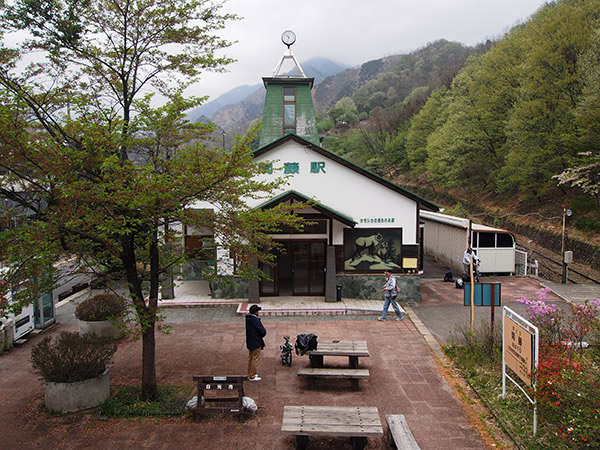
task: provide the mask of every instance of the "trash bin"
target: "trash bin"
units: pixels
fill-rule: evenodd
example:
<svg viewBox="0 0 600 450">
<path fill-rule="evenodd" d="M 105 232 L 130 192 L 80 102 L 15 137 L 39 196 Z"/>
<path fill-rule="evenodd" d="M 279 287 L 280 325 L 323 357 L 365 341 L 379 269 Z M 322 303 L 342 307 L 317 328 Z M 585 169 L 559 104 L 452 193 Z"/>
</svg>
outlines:
<svg viewBox="0 0 600 450">
<path fill-rule="evenodd" d="M 336 299 L 337 301 L 341 301 L 342 298 L 341 295 L 342 286 L 340 285 L 336 285 Z"/>
</svg>

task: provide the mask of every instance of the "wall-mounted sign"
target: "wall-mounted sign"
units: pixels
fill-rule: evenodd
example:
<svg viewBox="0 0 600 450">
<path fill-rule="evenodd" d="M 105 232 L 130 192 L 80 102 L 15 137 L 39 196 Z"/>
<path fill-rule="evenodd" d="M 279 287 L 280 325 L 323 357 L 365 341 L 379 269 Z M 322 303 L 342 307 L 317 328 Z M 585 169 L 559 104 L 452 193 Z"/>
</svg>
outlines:
<svg viewBox="0 0 600 450">
<path fill-rule="evenodd" d="M 368 223 L 372 224 L 377 223 L 393 223 L 395 222 L 395 218 L 391 217 L 372 217 L 368 218 L 366 217 L 364 218 L 360 218 L 359 221 L 361 223 Z"/>
<path fill-rule="evenodd" d="M 305 166 L 305 170 L 312 174 L 322 174 L 326 173 L 326 161 L 314 161 L 310 162 L 310 166 Z M 303 168 L 299 162 L 289 161 L 291 162 L 283 162 L 283 168 L 284 174 L 300 174 Z M 259 163 L 259 170 L 264 173 L 272 174 L 274 170 L 272 162 Z"/>
<path fill-rule="evenodd" d="M 346 228 L 344 231 L 344 271 L 379 272 L 388 269 L 396 271 L 402 269 L 402 228 Z"/>
</svg>

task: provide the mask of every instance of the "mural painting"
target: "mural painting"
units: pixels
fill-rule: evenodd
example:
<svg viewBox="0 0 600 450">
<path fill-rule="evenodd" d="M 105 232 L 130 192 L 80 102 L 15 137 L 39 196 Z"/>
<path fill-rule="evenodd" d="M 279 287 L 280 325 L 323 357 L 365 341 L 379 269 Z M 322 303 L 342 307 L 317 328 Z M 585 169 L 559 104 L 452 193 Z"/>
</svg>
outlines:
<svg viewBox="0 0 600 450">
<path fill-rule="evenodd" d="M 377 228 L 359 229 L 344 229 L 344 271 L 379 272 L 388 269 L 395 271 L 401 270 L 402 228 Z"/>
</svg>

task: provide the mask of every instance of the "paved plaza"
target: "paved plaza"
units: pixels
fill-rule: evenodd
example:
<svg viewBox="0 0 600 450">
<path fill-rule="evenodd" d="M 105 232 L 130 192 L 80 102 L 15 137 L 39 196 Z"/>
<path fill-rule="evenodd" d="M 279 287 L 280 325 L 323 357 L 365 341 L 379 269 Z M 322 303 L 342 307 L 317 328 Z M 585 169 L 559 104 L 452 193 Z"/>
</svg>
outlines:
<svg viewBox="0 0 600 450">
<path fill-rule="evenodd" d="M 85 296 L 85 292 L 61 304 L 57 311 L 58 325 L 30 338 L 26 344 L 0 356 L 0 448 L 22 449 L 41 448 L 163 449 L 182 448 L 243 449 L 294 449 L 293 437 L 283 437 L 280 431 L 284 405 L 377 406 L 382 422 L 387 414 L 404 414 L 415 438 L 423 450 L 495 448 L 476 431 L 470 418 L 473 411 L 460 400 L 438 361 L 444 357 L 439 348 L 452 334 L 452 330 L 469 321 L 470 308 L 463 306 L 463 291 L 438 279 L 422 280 L 422 304 L 407 308 L 409 318 L 401 322 L 375 320 L 383 302 L 360 300 L 329 303 L 310 298 L 302 299 L 304 307 L 323 311 L 300 315 L 293 297 L 261 302 L 265 314 L 263 322 L 267 330 L 266 345 L 259 367 L 262 382 L 246 384 L 246 395 L 255 400 L 259 407 L 259 412 L 242 423 L 228 416 L 217 416 L 195 423 L 188 417 L 106 419 L 84 412 L 56 416 L 43 410 L 43 385 L 32 372 L 29 358 L 30 348 L 44 336 L 78 329 L 73 314 L 74 305 Z M 175 384 L 193 387 L 192 375 L 227 375 L 246 374 L 247 354 L 244 344 L 244 312 L 248 305 L 241 300 L 206 304 L 210 299 L 201 293 L 193 297 L 193 284 L 182 286 L 171 306 L 162 308 L 166 323 L 172 327 L 169 334 L 157 334 L 157 375 L 159 384 Z M 367 340 L 371 357 L 361 359 L 361 366 L 370 370 L 370 378 L 361 381 L 359 392 L 350 391 L 344 380 L 325 382 L 312 391 L 297 375 L 298 368 L 308 366 L 308 358 L 294 355 L 292 367 L 282 366 L 279 356 L 279 347 L 285 334 L 295 337 L 299 333 L 313 333 L 322 339 Z M 139 385 L 141 373 L 141 341 L 129 338 L 120 341 L 111 369 L 111 386 Z M 538 279 L 501 278 L 503 304 L 518 310 L 523 307 L 515 301 L 524 295 L 532 299 L 543 284 Z M 350 448 L 349 441 L 341 438 L 310 441 L 309 448 L 338 449 Z M 370 438 L 367 450 L 388 448 L 383 438 Z M 490 308 L 477 307 L 477 318 L 489 317 Z M 565 299 L 552 293 L 551 298 L 566 307 Z M 496 320 L 502 314 L 497 307 Z"/>
</svg>

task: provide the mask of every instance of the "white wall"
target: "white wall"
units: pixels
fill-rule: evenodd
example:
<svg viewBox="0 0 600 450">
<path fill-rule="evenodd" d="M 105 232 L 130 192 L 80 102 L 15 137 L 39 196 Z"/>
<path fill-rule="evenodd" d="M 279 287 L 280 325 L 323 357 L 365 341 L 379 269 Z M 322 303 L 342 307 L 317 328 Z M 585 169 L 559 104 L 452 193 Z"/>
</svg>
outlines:
<svg viewBox="0 0 600 450">
<path fill-rule="evenodd" d="M 403 244 L 415 244 L 417 240 L 417 209 L 415 201 L 336 162 L 293 141 L 289 141 L 257 158 L 257 162 L 274 161 L 274 167 L 282 167 L 285 162 L 298 163 L 299 173 L 292 176 L 289 181 L 289 185 L 283 187 L 277 194 L 293 190 L 318 201 L 323 205 L 357 221 L 357 227 L 366 228 L 403 228 Z M 342 244 L 343 231 L 337 227 L 334 230 L 334 244 Z M 325 172 L 311 173 L 311 163 L 324 163 Z M 250 206 L 257 206 L 266 200 L 250 201 Z M 275 172 L 273 176 L 281 176 L 282 172 Z"/>
<path fill-rule="evenodd" d="M 450 268 L 455 272 L 459 274 L 463 272 L 462 262 L 467 243 L 467 230 L 455 227 L 446 224 L 424 219 L 424 249 L 426 254 L 434 256 L 440 263 Z"/>
</svg>

